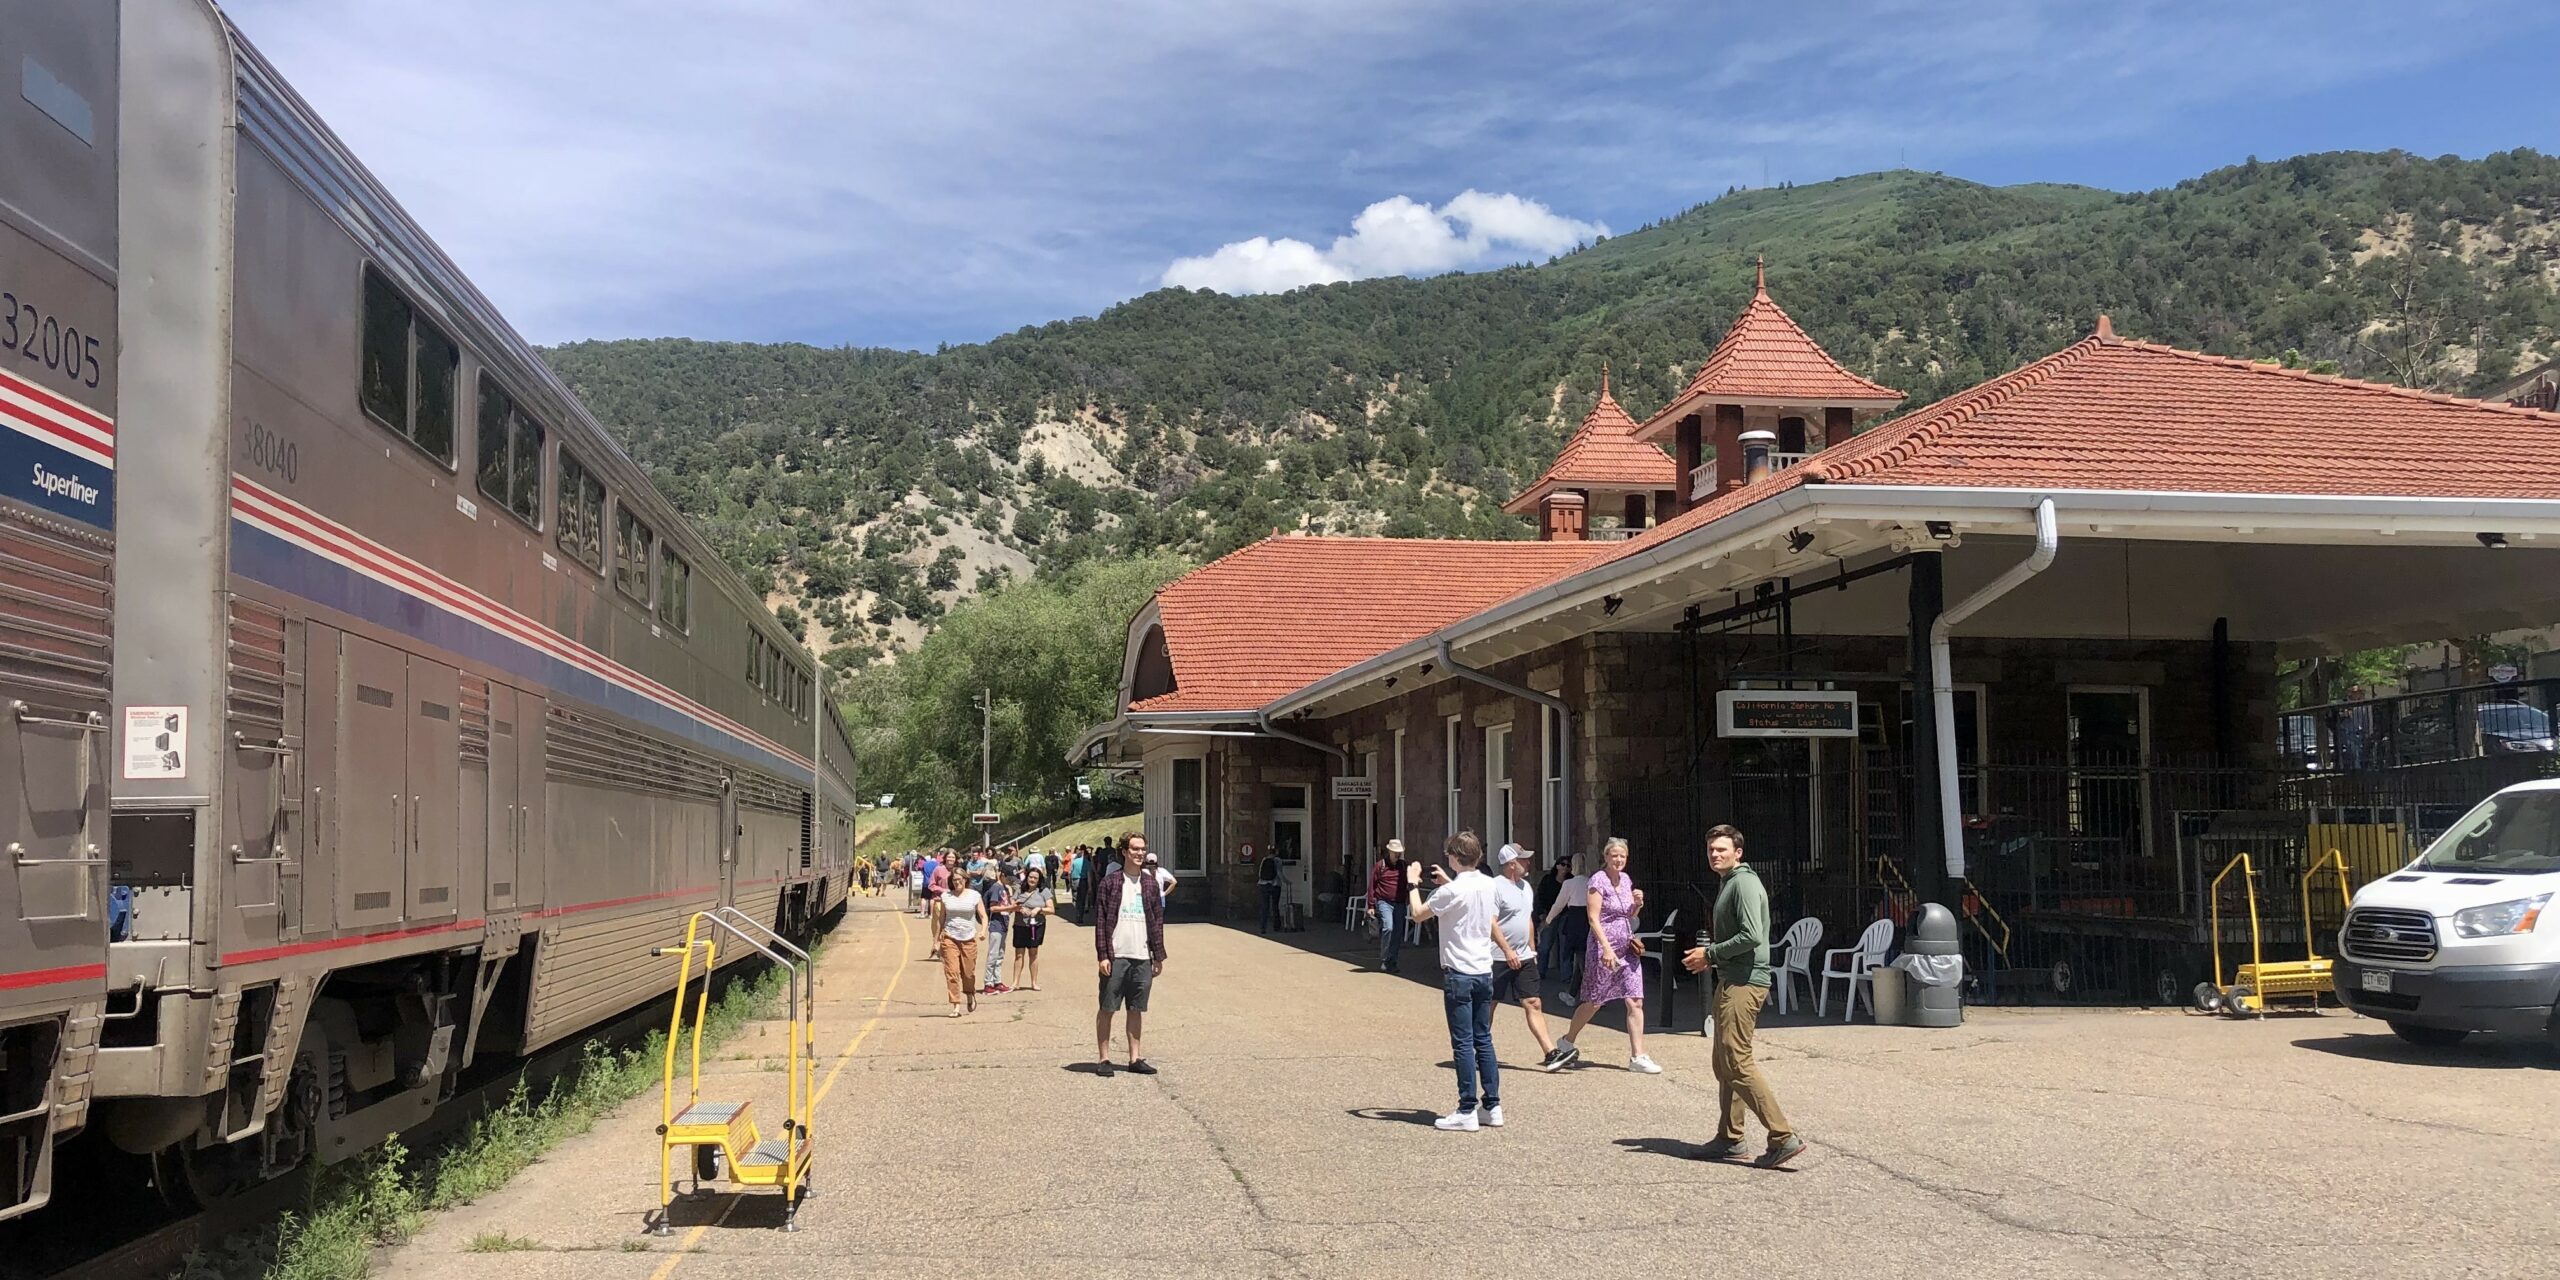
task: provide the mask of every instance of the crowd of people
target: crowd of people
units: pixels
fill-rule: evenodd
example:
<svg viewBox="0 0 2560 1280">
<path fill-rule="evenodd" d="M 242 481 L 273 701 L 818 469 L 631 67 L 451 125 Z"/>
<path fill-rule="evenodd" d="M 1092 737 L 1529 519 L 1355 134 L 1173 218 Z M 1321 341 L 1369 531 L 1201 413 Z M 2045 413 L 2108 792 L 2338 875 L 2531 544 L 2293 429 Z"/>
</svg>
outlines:
<svg viewBox="0 0 2560 1280">
<path fill-rule="evenodd" d="M 1441 1130 L 1468 1132 L 1504 1124 L 1493 1010 L 1506 1004 L 1521 1008 L 1546 1073 L 1581 1063 L 1580 1039 L 1610 1004 L 1620 1005 L 1628 1039 L 1627 1070 L 1648 1076 L 1662 1072 L 1643 1044 L 1646 942 L 1638 927 L 1646 899 L 1629 870 L 1631 851 L 1625 839 L 1609 838 L 1591 872 L 1577 873 L 1572 855 L 1560 855 L 1532 883 L 1535 851 L 1505 843 L 1489 859 L 1476 834 L 1462 831 L 1445 841 L 1438 866 L 1409 857 L 1402 839 L 1389 839 L 1366 877 L 1370 915 L 1379 935 L 1378 971 L 1398 973 L 1407 929 L 1426 934 L 1437 947 L 1458 1097 L 1456 1108 L 1433 1122 Z M 1094 847 L 915 851 L 882 867 L 882 882 L 904 878 L 942 966 L 952 1018 L 974 1012 L 980 996 L 1038 989 L 1039 951 L 1063 902 L 1092 930 L 1097 963 L 1096 1072 L 1156 1075 L 1143 1053 L 1143 1019 L 1165 962 L 1165 912 L 1178 883 L 1135 833 Z M 1716 1160 L 1740 1155 L 1753 1117 L 1767 1134 L 1755 1163 L 1776 1168 L 1801 1154 L 1806 1142 L 1791 1129 L 1752 1052 L 1755 1028 L 1772 986 L 1768 893 L 1744 861 L 1742 832 L 1719 825 L 1708 833 L 1708 861 L 1721 883 L 1706 927 L 1679 960 L 1690 973 L 1715 972 L 1711 1064 L 1720 1091 L 1720 1132 L 1699 1154 Z M 1545 1014 L 1550 1000 L 1573 1011 L 1563 1036 L 1551 1037 Z M 1258 868 L 1266 933 L 1274 923 L 1267 865 Z M 1111 1052 L 1115 1019 L 1125 1018 L 1126 1061 L 1116 1065 Z M 1015 965 L 1012 983 L 1001 981 L 1008 949 Z"/>
<path fill-rule="evenodd" d="M 1473 832 L 1459 832 L 1444 844 L 1441 865 L 1429 867 L 1408 857 L 1401 839 L 1390 840 L 1368 875 L 1370 910 L 1380 935 L 1379 970 L 1397 972 L 1406 927 L 1435 929 L 1459 1105 L 1433 1122 L 1441 1130 L 1469 1132 L 1504 1125 L 1498 1058 L 1493 1047 L 1493 1010 L 1504 1003 L 1521 1007 L 1547 1073 L 1579 1063 L 1578 1039 L 1610 1004 L 1621 1004 L 1629 1044 L 1628 1071 L 1649 1075 L 1662 1072 L 1643 1046 L 1645 942 L 1638 928 L 1645 898 L 1628 870 L 1631 852 L 1623 838 L 1606 841 L 1596 870 L 1576 875 L 1570 855 L 1559 856 L 1533 888 L 1527 881 L 1535 853 L 1513 843 L 1501 846 L 1488 869 L 1483 845 Z M 1743 1153 L 1748 1120 L 1757 1117 L 1767 1138 L 1754 1163 L 1777 1168 L 1801 1154 L 1806 1144 L 1788 1123 L 1752 1052 L 1757 1023 L 1771 990 L 1771 916 L 1766 890 L 1744 861 L 1742 832 L 1722 824 L 1708 832 L 1708 861 L 1721 882 L 1708 925 L 1680 961 L 1693 974 L 1715 970 L 1711 1065 L 1720 1091 L 1720 1133 L 1698 1152 L 1702 1158 L 1727 1159 Z M 1574 1009 L 1564 1036 L 1550 1040 L 1545 1017 L 1547 996 Z"/>
</svg>

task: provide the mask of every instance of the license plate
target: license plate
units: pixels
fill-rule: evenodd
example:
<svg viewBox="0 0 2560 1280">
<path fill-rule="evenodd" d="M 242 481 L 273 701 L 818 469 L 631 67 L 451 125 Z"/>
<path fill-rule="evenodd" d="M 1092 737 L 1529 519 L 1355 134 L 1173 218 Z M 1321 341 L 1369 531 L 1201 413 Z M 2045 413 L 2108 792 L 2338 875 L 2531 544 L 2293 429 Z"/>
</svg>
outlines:
<svg viewBox="0 0 2560 1280">
<path fill-rule="evenodd" d="M 2392 990 L 2392 975 L 2389 971 L 2367 970 L 2361 973 L 2361 986 L 2364 991 L 2387 993 Z"/>
</svg>

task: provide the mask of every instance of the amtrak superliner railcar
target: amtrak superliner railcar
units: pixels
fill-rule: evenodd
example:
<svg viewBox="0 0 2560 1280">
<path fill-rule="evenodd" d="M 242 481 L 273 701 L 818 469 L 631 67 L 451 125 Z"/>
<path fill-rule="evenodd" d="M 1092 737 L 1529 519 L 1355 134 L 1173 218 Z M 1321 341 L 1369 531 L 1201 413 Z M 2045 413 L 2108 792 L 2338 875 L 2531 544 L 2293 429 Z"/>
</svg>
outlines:
<svg viewBox="0 0 2560 1280">
<path fill-rule="evenodd" d="M 207 1197 L 306 1161 L 345 1158 L 426 1113 L 472 1060 L 524 1054 L 666 993 L 674 968 L 649 957 L 697 909 L 724 901 L 796 934 L 843 905 L 855 805 L 853 756 L 816 666 L 485 300 L 213 5 L 202 0 L 0 1 L 0 138 L 0 567 L 0 783 L 9 859 L 0 887 L 0 1217 L 44 1202 L 52 1141 L 85 1127 L 160 1162 L 166 1183 Z"/>
</svg>

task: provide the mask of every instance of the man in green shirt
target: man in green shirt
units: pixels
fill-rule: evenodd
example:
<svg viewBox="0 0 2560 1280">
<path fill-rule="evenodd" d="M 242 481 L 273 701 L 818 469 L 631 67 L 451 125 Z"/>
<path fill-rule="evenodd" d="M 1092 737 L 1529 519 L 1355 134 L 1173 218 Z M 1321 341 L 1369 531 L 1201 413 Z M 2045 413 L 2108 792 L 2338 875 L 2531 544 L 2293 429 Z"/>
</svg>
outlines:
<svg viewBox="0 0 2560 1280">
<path fill-rule="evenodd" d="M 1727 1159 L 1744 1147 L 1746 1113 L 1756 1114 L 1768 1134 L 1768 1147 L 1754 1163 L 1762 1168 L 1778 1168 L 1802 1153 L 1807 1143 L 1791 1129 L 1754 1058 L 1752 1041 L 1758 1018 L 1771 992 L 1772 974 L 1770 963 L 1771 914 L 1766 889 L 1743 860 L 1743 836 L 1734 826 L 1718 825 L 1708 831 L 1709 862 L 1723 882 L 1713 908 L 1710 929 L 1701 933 L 1698 946 L 1683 956 L 1684 967 L 1696 974 L 1713 965 L 1718 975 L 1712 1008 L 1714 1042 L 1710 1064 L 1720 1087 L 1723 1116 L 1720 1135 L 1698 1152 L 1701 1159 Z"/>
</svg>

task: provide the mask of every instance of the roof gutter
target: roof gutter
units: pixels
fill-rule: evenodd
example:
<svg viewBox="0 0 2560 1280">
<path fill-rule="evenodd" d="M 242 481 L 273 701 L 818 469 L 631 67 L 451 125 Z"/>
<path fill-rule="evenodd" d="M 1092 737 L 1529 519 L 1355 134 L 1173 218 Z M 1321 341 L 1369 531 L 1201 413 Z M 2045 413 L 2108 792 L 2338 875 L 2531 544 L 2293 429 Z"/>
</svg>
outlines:
<svg viewBox="0 0 2560 1280">
<path fill-rule="evenodd" d="M 1436 643 L 1437 658 L 1452 675 L 1534 703 L 1557 715 L 1561 722 L 1558 768 L 1562 792 L 1554 801 L 1561 812 L 1555 815 L 1563 850 L 1548 850 L 1549 857 L 1575 849 L 1572 815 L 1572 745 L 1575 740 L 1573 711 L 1563 700 L 1508 681 L 1484 671 L 1462 665 L 1452 655 L 1449 642 L 1443 638 Z"/>
<path fill-rule="evenodd" d="M 1931 625 L 1929 639 L 1932 702 L 1936 744 L 1935 757 L 1943 854 L 1948 876 L 1959 878 L 1966 876 L 1951 664 L 1951 633 L 1955 627 L 2051 566 L 2058 551 L 2058 526 L 2054 500 L 2045 497 L 2035 507 L 2036 539 L 2031 554 L 1953 607 L 1945 609 Z"/>
<path fill-rule="evenodd" d="M 1341 773 L 1348 774 L 1349 760 L 1347 751 L 1327 743 L 1282 729 L 1273 723 L 1270 712 L 1266 711 L 1256 712 L 1256 721 L 1264 735 L 1309 747 L 1331 756 Z"/>
</svg>

